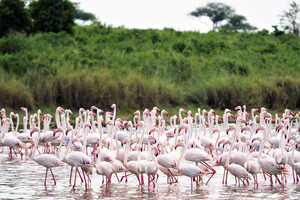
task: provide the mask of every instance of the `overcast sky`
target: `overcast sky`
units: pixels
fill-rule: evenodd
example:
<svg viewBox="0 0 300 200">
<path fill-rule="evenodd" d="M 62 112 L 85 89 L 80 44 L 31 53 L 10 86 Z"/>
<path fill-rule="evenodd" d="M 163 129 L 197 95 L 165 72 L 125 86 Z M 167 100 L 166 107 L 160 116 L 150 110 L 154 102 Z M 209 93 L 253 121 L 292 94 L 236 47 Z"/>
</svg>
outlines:
<svg viewBox="0 0 300 200">
<path fill-rule="evenodd" d="M 177 30 L 188 30 L 206 32 L 212 29 L 212 23 L 204 17 L 202 18 L 197 18 L 187 15 L 198 7 L 206 6 L 205 5 L 210 2 L 222 2 L 234 8 L 237 14 L 240 14 L 245 16 L 250 24 L 255 26 L 259 29 L 264 29 L 273 30 L 271 25 L 278 25 L 279 23 L 280 15 L 289 8 L 289 4 L 292 0 L 213 0 L 215 1 L 207 0 L 71 0 L 74 2 L 80 2 L 80 8 L 86 11 L 91 12 L 96 15 L 97 19 L 101 22 L 107 25 L 118 26 L 123 26 L 129 28 L 140 28 L 144 29 L 151 28 L 158 29 L 169 28 L 173 28 Z M 299 4 L 299 0 L 295 1 Z"/>
</svg>

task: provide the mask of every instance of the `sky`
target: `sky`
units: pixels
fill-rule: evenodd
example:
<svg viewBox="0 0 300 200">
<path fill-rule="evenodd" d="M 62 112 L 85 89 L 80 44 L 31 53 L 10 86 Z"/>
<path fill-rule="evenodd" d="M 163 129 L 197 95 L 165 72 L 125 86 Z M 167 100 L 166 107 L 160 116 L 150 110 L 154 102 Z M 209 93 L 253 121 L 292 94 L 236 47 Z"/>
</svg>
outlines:
<svg viewBox="0 0 300 200">
<path fill-rule="evenodd" d="M 212 22 L 206 17 L 197 18 L 187 15 L 198 7 L 202 7 L 211 2 L 221 2 L 226 4 L 235 9 L 236 13 L 245 16 L 250 24 L 257 27 L 259 30 L 266 29 L 272 31 L 272 25 L 278 25 L 280 21 L 280 15 L 286 10 L 288 10 L 291 0 L 209 0 L 71 0 L 74 2 L 80 3 L 79 7 L 85 11 L 93 13 L 101 23 L 115 27 L 122 26 L 129 28 L 133 28 L 146 29 L 150 28 L 155 29 L 172 28 L 181 31 L 193 31 L 206 32 L 212 30 Z M 298 0 L 295 1 L 299 4 Z"/>
</svg>

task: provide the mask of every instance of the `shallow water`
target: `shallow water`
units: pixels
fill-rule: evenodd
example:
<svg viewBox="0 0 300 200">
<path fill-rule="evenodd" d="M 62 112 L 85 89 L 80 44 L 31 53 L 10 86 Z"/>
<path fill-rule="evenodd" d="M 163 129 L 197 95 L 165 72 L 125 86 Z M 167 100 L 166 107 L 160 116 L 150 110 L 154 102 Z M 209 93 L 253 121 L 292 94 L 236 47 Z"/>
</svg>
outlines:
<svg viewBox="0 0 300 200">
<path fill-rule="evenodd" d="M 118 183 L 114 176 L 110 188 L 100 187 L 102 179 L 99 175 L 94 174 L 92 178 L 92 187 L 85 193 L 83 184 L 82 186 L 79 178 L 74 192 L 68 181 L 70 168 L 66 166 L 52 169 L 57 181 L 57 185 L 55 187 L 49 173 L 46 189 L 43 184 L 45 168 L 36 164 L 31 160 L 21 160 L 18 158 L 12 161 L 8 160 L 7 152 L 0 153 L 0 199 L 300 199 L 300 185 L 293 184 L 291 174 L 288 178 L 288 183 L 284 190 L 277 184 L 271 188 L 268 181 L 263 180 L 262 175 L 259 175 L 259 188 L 254 190 L 252 182 L 249 186 L 242 186 L 240 187 L 236 185 L 233 177 L 229 175 L 229 184 L 225 186 L 221 184 L 223 171 L 222 167 L 216 167 L 217 172 L 208 185 L 202 184 L 198 188 L 194 185 L 193 189 L 191 190 L 189 178 L 183 177 L 179 177 L 179 184 L 170 185 L 166 184 L 166 176 L 160 173 L 159 181 L 156 188 L 150 187 L 149 191 L 147 185 L 141 190 L 137 185 L 137 179 L 133 176 L 128 176 L 128 184 L 122 183 Z"/>
</svg>

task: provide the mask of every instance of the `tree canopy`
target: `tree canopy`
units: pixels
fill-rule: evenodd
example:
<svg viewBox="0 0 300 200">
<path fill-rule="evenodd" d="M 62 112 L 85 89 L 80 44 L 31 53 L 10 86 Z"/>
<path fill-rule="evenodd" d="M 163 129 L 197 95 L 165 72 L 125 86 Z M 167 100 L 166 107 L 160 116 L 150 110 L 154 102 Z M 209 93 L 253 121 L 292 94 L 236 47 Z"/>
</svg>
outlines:
<svg viewBox="0 0 300 200">
<path fill-rule="evenodd" d="M 189 13 L 191 16 L 198 17 L 205 16 L 209 17 L 213 24 L 213 30 L 216 30 L 220 28 L 223 29 L 229 30 L 244 31 L 249 31 L 254 30 L 257 28 L 255 27 L 250 25 L 247 21 L 246 17 L 241 15 L 235 14 L 235 10 L 229 6 L 223 3 L 218 3 L 212 2 L 203 7 L 196 8 L 196 10 Z M 221 23 L 226 21 L 226 24 L 222 25 L 221 24 Z"/>
<path fill-rule="evenodd" d="M 222 26 L 221 25 L 221 29 L 229 30 L 244 31 L 251 31 L 256 30 L 256 27 L 253 26 L 248 23 L 246 17 L 242 15 L 234 15 L 228 19 L 227 24 L 226 24 Z"/>
<path fill-rule="evenodd" d="M 90 21 L 88 20 L 92 21 L 96 20 L 96 19 L 95 15 L 89 12 L 87 12 L 79 8 L 76 8 L 75 17 L 77 19 L 85 21 Z"/>
<path fill-rule="evenodd" d="M 235 13 L 234 9 L 227 5 L 222 3 L 209 3 L 204 7 L 200 7 L 190 13 L 191 16 L 199 17 L 204 16 L 206 16 L 210 18 L 213 23 L 213 30 L 216 30 L 218 27 L 219 23 L 226 19 L 227 19 Z"/>
<path fill-rule="evenodd" d="M 28 14 L 25 9 L 25 5 L 24 1 L 20 0 L 0 0 L 0 24 L 1 22 L 0 31 L 0 36 L 1 36 L 5 35 L 11 31 L 17 31 L 21 32 L 25 31 L 29 31 L 31 22 Z"/>
<path fill-rule="evenodd" d="M 39 0 L 37 1 L 32 1 L 29 5 L 29 10 L 32 18 L 33 24 L 33 31 L 40 32 L 56 32 L 65 31 L 70 33 L 75 22 L 74 23 L 76 13 L 76 9 L 73 3 L 67 0 Z"/>
<path fill-rule="evenodd" d="M 299 35 L 300 31 L 300 9 L 299 4 L 297 4 L 294 0 L 291 4 L 290 2 L 290 6 L 289 10 L 285 11 L 284 12 L 281 17 L 280 22 L 282 28 L 286 31 L 290 33 L 292 33 L 296 35 Z"/>
</svg>

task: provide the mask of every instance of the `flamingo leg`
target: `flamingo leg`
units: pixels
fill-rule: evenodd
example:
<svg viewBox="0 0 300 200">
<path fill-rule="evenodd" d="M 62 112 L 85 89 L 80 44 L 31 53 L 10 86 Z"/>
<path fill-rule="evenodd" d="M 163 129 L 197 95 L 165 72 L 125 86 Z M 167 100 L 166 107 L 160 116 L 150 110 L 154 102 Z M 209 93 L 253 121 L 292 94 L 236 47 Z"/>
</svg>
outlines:
<svg viewBox="0 0 300 200">
<path fill-rule="evenodd" d="M 72 166 L 70 172 L 69 184 L 71 185 L 72 176 L 73 168 Z"/>
<path fill-rule="evenodd" d="M 128 176 L 131 175 L 133 174 L 129 174 L 127 175 L 127 172 L 125 170 L 124 175 L 125 176 L 122 176 L 120 181 L 122 182 L 123 178 L 125 178 L 125 182 L 126 184 L 128 180 L 127 177 Z"/>
<path fill-rule="evenodd" d="M 9 160 L 12 160 L 13 159 L 12 154 L 12 147 L 9 147 L 10 150 L 9 155 Z"/>
<path fill-rule="evenodd" d="M 50 170 L 54 183 L 55 186 L 56 184 L 56 180 L 53 173 L 51 167 Z"/>
<path fill-rule="evenodd" d="M 270 175 L 270 181 L 271 187 L 273 184 L 273 182 L 272 175 Z"/>
<path fill-rule="evenodd" d="M 46 168 L 46 171 L 44 181 L 44 185 L 46 188 L 46 183 L 48 171 L 48 168 Z"/>
<path fill-rule="evenodd" d="M 264 171 L 263 170 L 263 175 L 265 180 L 266 180 L 266 176 Z"/>
<path fill-rule="evenodd" d="M 225 175 L 226 169 L 224 168 L 222 180 L 222 184 L 226 183 L 225 182 Z"/>
<path fill-rule="evenodd" d="M 276 180 L 277 180 L 280 185 L 284 186 L 284 185 L 279 179 L 277 175 L 275 175 Z"/>
<path fill-rule="evenodd" d="M 136 174 L 137 180 L 138 178 L 139 186 L 141 186 L 141 184 L 139 176 Z"/>
<path fill-rule="evenodd" d="M 141 181 L 142 185 L 144 185 L 144 181 L 143 174 L 141 174 Z"/>
<path fill-rule="evenodd" d="M 296 183 L 295 176 L 295 172 L 293 167 L 292 166 L 292 171 L 293 181 L 294 185 Z"/>
<path fill-rule="evenodd" d="M 239 180 L 239 184 L 240 182 L 240 180 L 243 180 L 242 181 L 244 187 L 245 186 L 246 186 L 245 180 L 242 179 L 240 179 Z"/>
<path fill-rule="evenodd" d="M 75 170 L 75 174 L 74 177 L 75 175 L 74 179 L 73 190 L 75 190 L 76 183 L 76 179 L 78 170 L 77 166 Z"/>
<path fill-rule="evenodd" d="M 82 183 L 84 182 L 84 181 L 78 168 L 77 171 L 77 172 L 80 178 Z"/>
<path fill-rule="evenodd" d="M 91 179 L 89 175 L 90 174 L 86 174 L 88 179 L 88 187 L 91 187 Z"/>
<path fill-rule="evenodd" d="M 117 174 L 118 173 L 115 173 L 116 179 L 117 177 L 118 182 L 120 182 L 120 180 Z"/>
<path fill-rule="evenodd" d="M 225 185 L 227 185 L 228 174 L 228 170 L 226 168 L 226 176 L 225 181 Z"/>
<path fill-rule="evenodd" d="M 81 168 L 83 177 L 84 178 L 85 188 L 85 192 L 87 192 L 87 183 L 84 170 Z"/>
<path fill-rule="evenodd" d="M 207 182 L 206 181 L 206 186 L 214 175 L 215 175 L 216 171 L 216 170 L 212 168 L 209 164 L 204 161 L 199 162 L 206 167 L 211 171 L 210 173 L 211 175 Z"/>
</svg>

